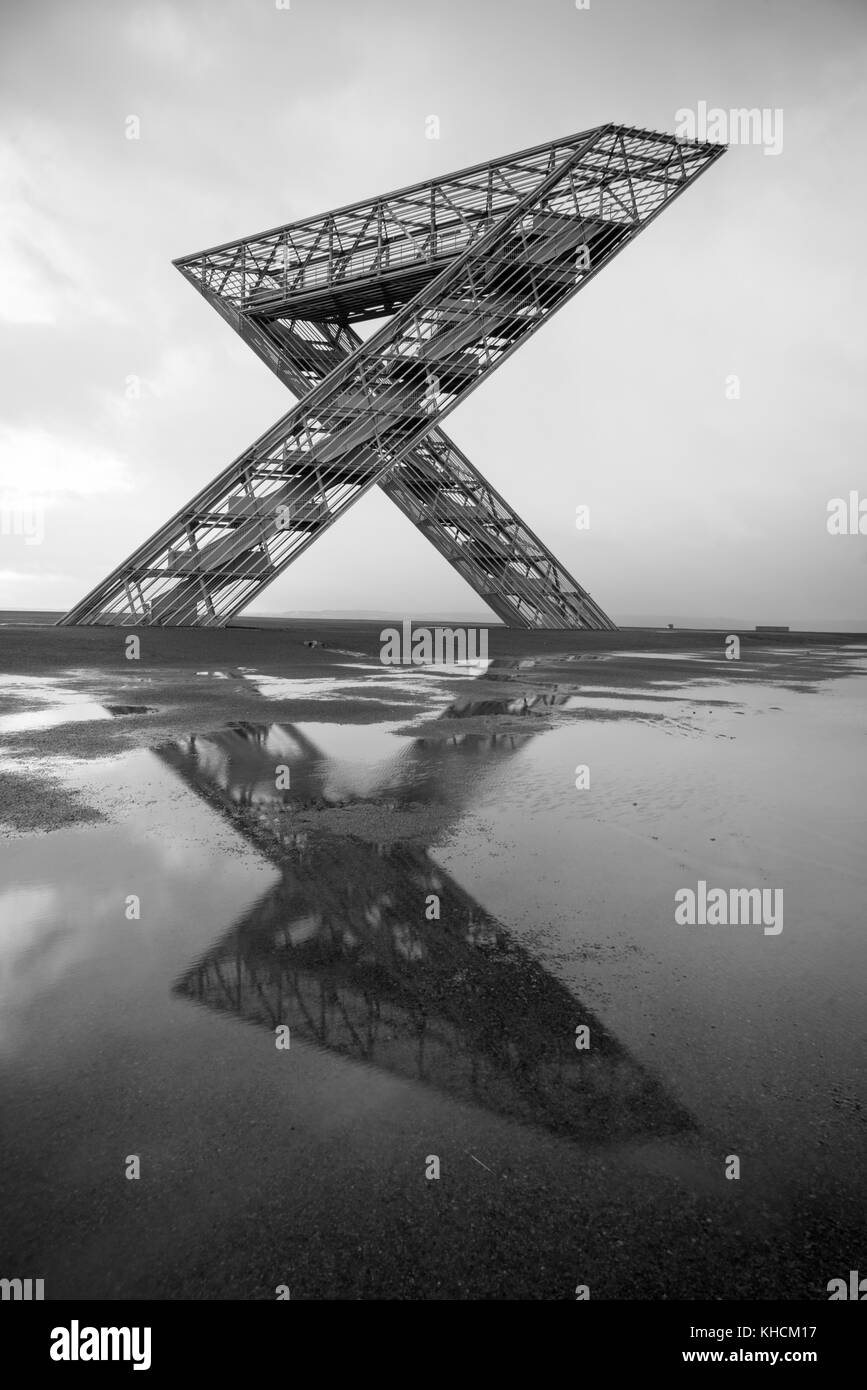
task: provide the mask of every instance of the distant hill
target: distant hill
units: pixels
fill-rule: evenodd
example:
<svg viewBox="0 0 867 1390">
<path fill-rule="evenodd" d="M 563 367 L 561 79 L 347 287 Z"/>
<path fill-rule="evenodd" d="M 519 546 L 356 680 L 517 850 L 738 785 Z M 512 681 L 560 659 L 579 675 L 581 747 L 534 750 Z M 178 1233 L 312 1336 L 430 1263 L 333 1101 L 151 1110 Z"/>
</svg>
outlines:
<svg viewBox="0 0 867 1390">
<path fill-rule="evenodd" d="M 414 622 L 442 622 L 482 624 L 491 626 L 500 624 L 500 620 L 491 613 L 483 611 L 450 613 L 445 617 L 441 611 L 416 612 L 396 611 L 346 609 L 342 610 L 294 610 L 290 612 L 268 613 L 251 611 L 243 615 L 246 621 L 258 618 L 270 618 L 285 621 L 293 619 L 304 619 L 380 621 L 399 623 L 406 617 L 411 617 Z"/>
<path fill-rule="evenodd" d="M 867 632 L 867 617 L 804 622 L 785 614 L 759 612 L 752 617 L 735 619 L 718 615 L 616 614 L 615 619 L 621 628 L 666 629 L 671 622 L 676 630 L 739 632 L 750 632 L 760 625 L 788 626 L 792 632 L 835 633 L 857 634 Z M 486 613 L 398 612 L 347 609 L 343 610 L 304 610 L 280 613 L 249 612 L 231 621 L 237 625 L 252 626 L 290 625 L 294 621 L 379 622 L 398 625 L 407 616 L 416 624 L 473 625 L 493 628 L 503 626 L 498 618 Z M 0 610 L 0 625 L 53 625 L 62 617 L 65 610 Z"/>
</svg>

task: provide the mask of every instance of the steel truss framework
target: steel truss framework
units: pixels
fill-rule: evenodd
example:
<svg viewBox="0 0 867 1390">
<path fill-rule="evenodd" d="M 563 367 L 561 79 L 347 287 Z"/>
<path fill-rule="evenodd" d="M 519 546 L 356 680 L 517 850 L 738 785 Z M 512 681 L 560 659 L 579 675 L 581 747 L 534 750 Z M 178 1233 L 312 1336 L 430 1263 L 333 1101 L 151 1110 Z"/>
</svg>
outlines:
<svg viewBox="0 0 867 1390">
<path fill-rule="evenodd" d="M 725 146 L 680 141 L 671 135 L 609 125 L 184 258 L 174 263 L 298 398 L 297 404 L 65 616 L 62 623 L 221 625 L 241 610 L 367 490 L 378 484 L 506 624 L 526 628 L 612 628 L 612 622 L 439 427 L 444 418 L 722 153 Z M 352 325 L 387 316 L 389 321 L 364 342 Z"/>
</svg>

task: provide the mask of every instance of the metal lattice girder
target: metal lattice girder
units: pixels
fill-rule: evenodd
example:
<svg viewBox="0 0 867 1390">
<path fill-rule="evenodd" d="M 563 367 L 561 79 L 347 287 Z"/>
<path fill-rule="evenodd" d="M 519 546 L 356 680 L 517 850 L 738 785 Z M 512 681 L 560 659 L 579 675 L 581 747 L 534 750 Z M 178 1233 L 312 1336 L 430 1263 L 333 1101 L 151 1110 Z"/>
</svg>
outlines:
<svg viewBox="0 0 867 1390">
<path fill-rule="evenodd" d="M 725 149 L 670 136 L 608 125 L 529 151 L 179 260 L 181 270 L 295 393 L 302 400 L 70 612 L 62 622 L 220 625 L 242 609 L 369 488 L 379 483 L 501 617 L 514 626 L 608 628 L 614 625 L 441 431 L 440 422 Z M 367 342 L 360 342 L 351 323 L 393 315 Z"/>
</svg>

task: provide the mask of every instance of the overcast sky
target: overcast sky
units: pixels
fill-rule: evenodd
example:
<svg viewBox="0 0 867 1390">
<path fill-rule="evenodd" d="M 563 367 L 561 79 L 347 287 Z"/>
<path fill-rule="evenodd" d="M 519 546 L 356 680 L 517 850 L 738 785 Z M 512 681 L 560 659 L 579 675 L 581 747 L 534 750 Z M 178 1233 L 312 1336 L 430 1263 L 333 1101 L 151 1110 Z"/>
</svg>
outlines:
<svg viewBox="0 0 867 1390">
<path fill-rule="evenodd" d="M 174 257 L 608 121 L 674 131 L 679 109 L 757 107 L 783 111 L 781 152 L 738 144 L 449 418 L 448 432 L 614 619 L 867 624 L 867 535 L 828 535 L 828 500 L 856 491 L 867 500 L 864 265 L 867 6 L 862 0 L 594 0 L 582 11 L 570 0 L 292 0 L 288 10 L 271 0 L 3 1 L 0 11 L 0 505 L 0 608 L 63 609 L 76 601 L 291 405 L 287 391 L 170 264 Z M 410 614 L 483 611 L 472 592 L 385 497 L 374 489 L 258 599 L 258 612 L 357 608 Z M 44 504 L 44 538 L 15 534 L 14 506 L 26 495 Z M 590 507 L 590 530 L 575 530 L 576 506 Z M 426 139 L 426 117 L 439 116 L 440 139 Z M 140 140 L 125 138 L 131 115 L 140 119 Z M 740 399 L 726 398 L 729 377 L 739 378 Z"/>
</svg>

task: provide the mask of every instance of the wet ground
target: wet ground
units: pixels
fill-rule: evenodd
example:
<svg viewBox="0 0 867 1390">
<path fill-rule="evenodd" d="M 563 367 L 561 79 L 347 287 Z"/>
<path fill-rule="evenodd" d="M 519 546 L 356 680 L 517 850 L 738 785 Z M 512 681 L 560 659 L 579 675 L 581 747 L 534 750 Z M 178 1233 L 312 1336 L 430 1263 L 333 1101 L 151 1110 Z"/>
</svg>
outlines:
<svg viewBox="0 0 867 1390">
<path fill-rule="evenodd" d="M 281 1284 L 296 1298 L 573 1298 L 580 1283 L 596 1298 L 827 1298 L 826 1285 L 867 1260 L 864 848 L 867 645 L 796 637 L 743 641 L 740 661 L 725 660 L 725 634 L 496 634 L 489 668 L 387 669 L 378 662 L 378 625 L 318 625 L 284 631 L 144 632 L 139 658 L 127 659 L 122 631 L 6 629 L 0 634 L 0 1117 L 0 1263 L 6 1273 L 45 1279 L 49 1298 L 274 1298 Z M 677 925 L 675 892 L 698 884 L 784 890 L 785 927 Z"/>
</svg>

